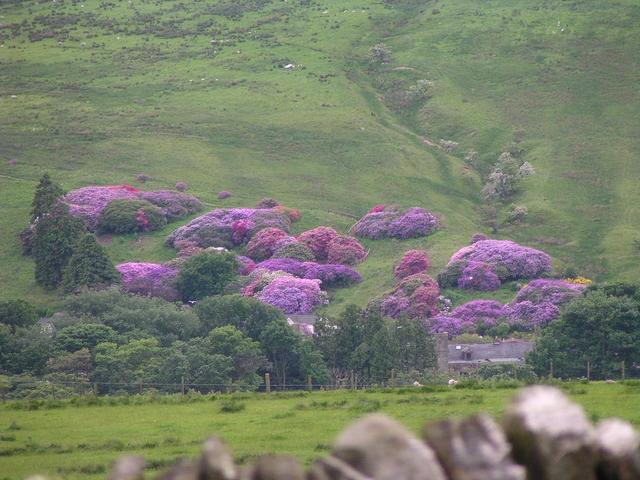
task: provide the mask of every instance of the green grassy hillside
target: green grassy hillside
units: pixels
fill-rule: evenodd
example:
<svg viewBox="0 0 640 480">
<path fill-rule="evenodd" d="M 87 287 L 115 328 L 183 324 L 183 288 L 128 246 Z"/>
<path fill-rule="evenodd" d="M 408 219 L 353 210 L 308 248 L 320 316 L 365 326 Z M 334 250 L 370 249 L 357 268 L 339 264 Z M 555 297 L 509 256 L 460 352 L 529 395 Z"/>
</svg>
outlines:
<svg viewBox="0 0 640 480">
<path fill-rule="evenodd" d="M 393 283 L 392 266 L 405 249 L 419 247 L 429 251 L 435 271 L 482 226 L 479 213 L 481 176 L 512 142 L 537 171 L 514 201 L 530 208 L 526 225 L 502 228 L 497 235 L 550 251 L 559 267 L 576 264 L 581 273 L 601 279 L 634 278 L 640 271 L 640 253 L 633 244 L 640 223 L 639 154 L 640 102 L 636 81 L 640 65 L 640 8 L 635 1 L 450 1 L 446 2 L 326 0 L 221 0 L 214 2 L 60 0 L 56 2 L 3 2 L 0 8 L 0 172 L 0 298 L 25 296 L 42 304 L 54 304 L 57 295 L 43 291 L 33 283 L 33 262 L 21 256 L 16 235 L 27 222 L 32 191 L 45 170 L 67 190 L 90 184 L 126 183 L 141 187 L 134 177 L 141 172 L 152 177 L 144 189 L 166 188 L 181 180 L 210 207 L 222 205 L 249 206 L 268 195 L 303 211 L 298 230 L 326 223 L 344 231 L 375 203 L 419 205 L 440 214 L 444 229 L 426 240 L 366 242 L 372 253 L 359 268 L 365 280 L 359 286 L 338 292 L 331 309 L 351 301 L 361 304 Z M 137 240 L 134 236 L 114 238 L 108 248 L 114 260 L 166 260 L 174 254 L 161 243 L 176 224 Z M 370 47 L 382 41 L 392 49 L 392 62 L 373 71 L 365 61 Z M 427 100 L 406 104 L 401 94 L 421 78 L 433 82 Z M 464 153 L 471 148 L 480 152 L 477 172 L 464 167 Z M 429 139 L 460 142 L 451 155 L 429 144 Z M 220 189 L 234 193 L 223 203 L 215 198 Z M 289 62 L 297 66 L 290 72 L 281 67 Z"/>
<path fill-rule="evenodd" d="M 8 402 L 0 407 L 0 478 L 8 480 L 20 479 L 34 473 L 45 474 L 53 479 L 103 479 L 113 460 L 121 455 L 143 455 L 151 470 L 164 469 L 179 457 L 195 457 L 199 452 L 203 440 L 213 433 L 223 439 L 240 463 L 249 463 L 262 454 L 275 453 L 292 455 L 307 466 L 315 459 L 326 455 L 339 432 L 357 418 L 369 412 L 379 411 L 396 418 L 417 434 L 426 422 L 469 415 L 482 411 L 499 418 L 516 390 L 512 388 L 456 389 L 434 390 L 428 386 L 424 391 L 412 389 L 381 391 L 294 392 L 183 397 L 179 396 L 107 398 L 86 397 L 76 402 L 45 400 L 43 407 L 34 410 L 35 401 Z M 564 384 L 563 387 L 573 400 L 583 406 L 590 419 L 595 422 L 614 415 L 629 421 L 636 427 L 640 424 L 640 415 L 636 407 L 640 394 L 636 385 Z"/>
</svg>

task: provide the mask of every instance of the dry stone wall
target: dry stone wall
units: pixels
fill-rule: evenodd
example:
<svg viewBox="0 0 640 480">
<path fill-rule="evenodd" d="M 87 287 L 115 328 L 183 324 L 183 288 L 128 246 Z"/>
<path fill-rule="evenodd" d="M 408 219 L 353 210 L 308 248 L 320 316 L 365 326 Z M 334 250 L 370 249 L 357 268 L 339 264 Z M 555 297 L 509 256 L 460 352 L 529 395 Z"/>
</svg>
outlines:
<svg viewBox="0 0 640 480">
<path fill-rule="evenodd" d="M 507 408 L 501 426 L 484 413 L 465 419 L 453 419 L 426 424 L 420 438 L 395 421 L 383 415 L 375 414 L 364 417 L 345 429 L 336 441 L 331 456 L 317 460 L 306 472 L 293 457 L 275 455 L 261 457 L 253 465 L 237 466 L 225 445 L 217 437 L 205 441 L 200 458 L 183 462 L 156 477 L 160 480 L 633 480 L 640 480 L 640 435 L 628 423 L 618 419 L 605 420 L 595 427 L 587 419 L 582 408 L 572 402 L 557 389 L 547 386 L 533 386 L 520 391 Z M 124 457 L 117 461 L 107 480 L 142 480 L 144 476 L 144 460 L 139 457 Z"/>
</svg>

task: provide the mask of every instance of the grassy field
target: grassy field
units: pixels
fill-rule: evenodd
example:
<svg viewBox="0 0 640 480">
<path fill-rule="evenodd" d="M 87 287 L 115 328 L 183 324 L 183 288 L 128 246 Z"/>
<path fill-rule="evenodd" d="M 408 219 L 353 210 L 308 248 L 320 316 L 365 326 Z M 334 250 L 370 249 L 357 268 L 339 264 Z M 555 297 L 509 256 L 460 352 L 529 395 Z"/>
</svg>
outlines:
<svg viewBox="0 0 640 480">
<path fill-rule="evenodd" d="M 449 417 L 464 416 L 483 411 L 499 418 L 515 390 L 510 388 L 498 389 L 443 389 L 433 391 L 419 391 L 412 389 L 377 392 L 346 391 L 334 392 L 217 395 L 209 397 L 129 397 L 126 405 L 123 400 L 100 398 L 104 405 L 94 406 L 53 402 L 29 411 L 27 402 L 3 404 L 0 411 L 0 479 L 19 479 L 30 473 L 38 472 L 60 479 L 103 478 L 113 459 L 126 454 L 142 454 L 154 469 L 163 468 L 172 463 L 177 456 L 196 456 L 203 439 L 212 434 L 220 436 L 231 448 L 239 462 L 246 462 L 264 453 L 285 453 L 293 455 L 306 465 L 327 453 L 336 435 L 351 421 L 369 412 L 378 411 L 392 416 L 417 433 L 425 422 Z M 563 384 L 564 391 L 584 407 L 593 422 L 612 415 L 624 418 L 640 427 L 640 388 L 636 385 L 592 383 L 590 384 Z"/>
<path fill-rule="evenodd" d="M 637 82 L 640 54 L 640 6 L 633 0 L 530 3 L 522 0 L 428 2 L 409 0 L 363 2 L 356 0 L 298 1 L 254 0 L 205 2 L 91 1 L 4 2 L 0 8 L 0 220 L 0 298 L 26 297 L 48 307 L 58 302 L 56 292 L 44 292 L 34 284 L 32 261 L 21 256 L 16 236 L 27 220 L 33 188 L 44 170 L 68 190 L 89 184 L 129 183 L 141 188 L 135 178 L 140 172 L 153 177 L 143 188 L 167 188 L 181 180 L 209 206 L 248 206 L 269 195 L 303 212 L 297 231 L 325 223 L 344 231 L 374 203 L 420 205 L 441 215 L 444 230 L 425 240 L 367 242 L 371 257 L 359 267 L 365 282 L 335 294 L 333 311 L 349 301 L 361 304 L 393 283 L 392 267 L 405 249 L 419 247 L 428 250 L 436 273 L 473 232 L 483 230 L 477 211 L 482 174 L 513 141 L 537 170 L 515 202 L 527 205 L 531 214 L 526 225 L 502 228 L 497 237 L 509 237 L 552 252 L 558 268 L 575 264 L 582 274 L 600 279 L 635 278 L 640 272 L 640 256 L 632 241 L 640 235 L 639 144 L 640 110 Z M 161 242 L 176 224 L 148 236 L 116 238 L 108 247 L 114 260 L 166 260 L 174 255 Z M 393 62 L 373 73 L 365 61 L 368 49 L 379 41 L 391 46 Z M 422 78 L 433 82 L 429 100 L 407 105 L 398 100 L 410 85 Z M 463 158 L 467 148 L 480 152 L 478 171 L 465 170 Z M 451 154 L 425 143 L 425 138 L 437 142 L 442 138 L 461 143 Z M 222 189 L 234 193 L 224 204 L 215 197 Z M 290 72 L 281 67 L 289 62 L 297 66 Z"/>
</svg>

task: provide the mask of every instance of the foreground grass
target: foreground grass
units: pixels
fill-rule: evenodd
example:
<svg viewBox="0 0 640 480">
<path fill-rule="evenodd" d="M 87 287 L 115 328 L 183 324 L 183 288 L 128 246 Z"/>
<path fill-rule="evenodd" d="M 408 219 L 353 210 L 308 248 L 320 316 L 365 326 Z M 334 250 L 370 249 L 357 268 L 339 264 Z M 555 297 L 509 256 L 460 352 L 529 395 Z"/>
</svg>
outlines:
<svg viewBox="0 0 640 480">
<path fill-rule="evenodd" d="M 468 415 L 482 411 L 499 418 L 516 389 L 427 388 L 422 391 L 414 389 L 379 391 L 298 392 L 196 396 L 130 397 L 126 399 L 97 399 L 106 405 L 86 405 L 87 398 L 78 406 L 67 402 L 46 402 L 36 410 L 27 410 L 39 404 L 26 402 L 6 403 L 0 409 L 0 479 L 19 479 L 36 472 L 60 479 L 103 478 L 114 458 L 127 454 L 143 454 L 153 469 L 164 468 L 180 456 L 193 456 L 198 453 L 202 440 L 212 434 L 218 435 L 229 445 L 240 462 L 246 462 L 264 453 L 288 453 L 307 464 L 328 451 L 335 437 L 348 423 L 369 412 L 378 411 L 394 417 L 416 433 L 426 421 Z M 640 386 L 634 385 L 593 383 L 589 384 L 565 384 L 561 387 L 585 409 L 592 420 L 613 416 L 623 417 L 640 427 Z"/>
</svg>

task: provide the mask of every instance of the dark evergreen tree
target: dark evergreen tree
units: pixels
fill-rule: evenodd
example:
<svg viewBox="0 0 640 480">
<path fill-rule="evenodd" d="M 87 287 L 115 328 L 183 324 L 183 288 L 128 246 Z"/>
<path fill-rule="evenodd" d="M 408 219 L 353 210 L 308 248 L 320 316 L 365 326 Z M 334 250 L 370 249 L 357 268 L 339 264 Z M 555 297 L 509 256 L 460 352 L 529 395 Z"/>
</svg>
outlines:
<svg viewBox="0 0 640 480">
<path fill-rule="evenodd" d="M 20 327 L 28 327 L 34 324 L 38 319 L 35 307 L 27 301 L 20 299 L 12 300 L 0 302 L 0 323 L 10 326 L 14 329 Z"/>
<path fill-rule="evenodd" d="M 53 208 L 57 201 L 64 193 L 64 192 L 60 186 L 52 182 L 48 174 L 45 173 L 36 188 L 34 197 L 32 202 L 31 221 L 32 222 L 39 218 L 41 218 Z"/>
<path fill-rule="evenodd" d="M 69 215 L 67 206 L 58 203 L 48 214 L 39 219 L 35 231 L 35 237 L 33 243 L 33 254 L 35 262 L 35 278 L 37 283 L 46 288 L 56 288 L 62 280 L 63 272 L 72 255 L 77 244 L 84 232 L 84 225 L 82 221 Z"/>
<path fill-rule="evenodd" d="M 98 243 L 93 235 L 87 234 L 82 238 L 64 270 L 62 286 L 66 292 L 71 292 L 86 288 L 97 288 L 107 286 L 114 283 L 119 279 L 118 274 L 108 256 L 104 248 Z"/>
<path fill-rule="evenodd" d="M 229 253 L 210 253 L 206 252 L 194 256 L 188 259 L 182 268 L 178 277 L 177 287 L 184 301 L 199 300 L 207 296 L 221 294 L 226 286 L 236 275 L 238 266 L 234 255 Z"/>
</svg>

